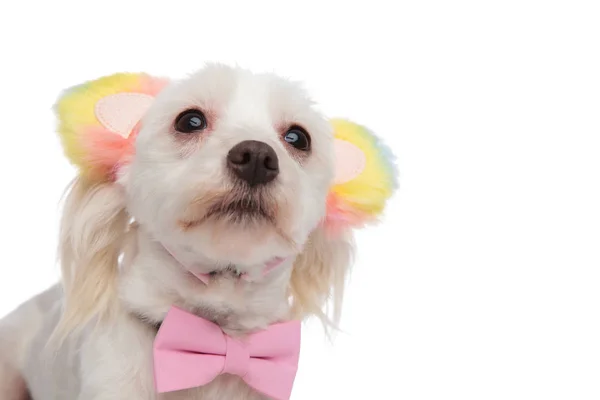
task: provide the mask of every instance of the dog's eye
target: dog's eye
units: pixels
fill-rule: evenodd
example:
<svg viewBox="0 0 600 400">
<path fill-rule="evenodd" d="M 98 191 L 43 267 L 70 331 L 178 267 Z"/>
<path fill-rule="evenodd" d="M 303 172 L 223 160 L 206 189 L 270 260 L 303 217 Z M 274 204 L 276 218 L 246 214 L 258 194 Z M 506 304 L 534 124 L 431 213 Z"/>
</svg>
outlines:
<svg viewBox="0 0 600 400">
<path fill-rule="evenodd" d="M 176 118 L 175 123 L 175 129 L 179 132 L 186 133 L 190 133 L 202 130 L 206 128 L 207 126 L 206 118 L 202 112 L 194 109 L 195 110 L 188 110 L 183 112 Z"/>
<path fill-rule="evenodd" d="M 302 128 L 297 126 L 293 126 L 284 134 L 284 140 L 291 145 L 297 149 L 304 151 L 308 151 L 310 148 L 310 137 L 306 131 Z"/>
</svg>

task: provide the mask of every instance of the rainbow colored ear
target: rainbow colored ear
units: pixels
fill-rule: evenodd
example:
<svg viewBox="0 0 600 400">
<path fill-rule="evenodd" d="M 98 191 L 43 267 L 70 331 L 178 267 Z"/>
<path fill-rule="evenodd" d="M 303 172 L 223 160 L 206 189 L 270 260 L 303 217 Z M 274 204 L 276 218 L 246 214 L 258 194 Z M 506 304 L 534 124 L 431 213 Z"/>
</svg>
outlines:
<svg viewBox="0 0 600 400">
<path fill-rule="evenodd" d="M 67 157 L 83 174 L 95 179 L 112 180 L 120 166 L 128 162 L 134 151 L 134 143 L 139 121 L 150 106 L 154 98 L 169 81 L 144 74 L 121 73 L 100 78 L 69 89 L 58 99 L 55 108 L 58 119 L 58 131 Z"/>
<path fill-rule="evenodd" d="M 335 180 L 328 197 L 326 218 L 324 222 L 327 229 L 331 231 L 346 228 L 359 228 L 369 223 L 376 221 L 383 211 L 387 201 L 397 188 L 397 174 L 394 157 L 390 150 L 371 132 L 367 128 L 347 120 L 339 119 L 330 120 L 334 128 L 335 146 Z"/>
</svg>

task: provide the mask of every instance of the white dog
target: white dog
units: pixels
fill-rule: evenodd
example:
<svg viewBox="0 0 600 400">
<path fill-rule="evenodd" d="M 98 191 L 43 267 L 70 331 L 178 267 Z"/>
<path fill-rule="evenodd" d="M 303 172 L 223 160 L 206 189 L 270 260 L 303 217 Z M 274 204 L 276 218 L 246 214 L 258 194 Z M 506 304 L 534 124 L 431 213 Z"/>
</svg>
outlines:
<svg viewBox="0 0 600 400">
<path fill-rule="evenodd" d="M 317 111 L 302 89 L 295 83 L 270 74 L 256 74 L 243 69 L 211 64 L 184 80 L 169 82 L 142 74 L 118 74 L 81 85 L 65 93 L 58 102 L 59 131 L 68 157 L 80 169 L 64 204 L 60 241 L 63 281 L 22 305 L 0 323 L 0 400 L 33 400 L 266 399 L 271 397 L 244 379 L 243 374 L 223 373 L 195 387 L 157 392 L 154 347 L 157 333 L 173 305 L 220 327 L 223 334 L 242 343 L 248 335 L 268 329 L 274 324 L 315 315 L 329 323 L 336 323 L 346 275 L 352 259 L 352 230 L 378 217 L 395 184 L 393 165 L 380 142 L 365 129 L 348 121 L 328 120 Z M 330 299 L 334 302 L 333 311 L 327 306 Z"/>
</svg>

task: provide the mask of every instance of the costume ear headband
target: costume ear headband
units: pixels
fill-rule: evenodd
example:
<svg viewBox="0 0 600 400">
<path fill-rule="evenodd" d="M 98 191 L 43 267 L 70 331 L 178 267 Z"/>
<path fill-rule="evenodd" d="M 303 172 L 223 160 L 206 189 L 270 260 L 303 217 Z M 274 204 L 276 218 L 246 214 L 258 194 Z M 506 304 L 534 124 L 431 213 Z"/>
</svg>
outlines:
<svg viewBox="0 0 600 400">
<path fill-rule="evenodd" d="M 113 180 L 120 166 L 127 164 L 133 155 L 135 137 L 137 133 L 137 125 L 158 93 L 166 86 L 168 80 L 152 77 L 145 74 L 134 74 L 124 73 L 104 77 L 69 89 L 61 95 L 55 107 L 55 111 L 58 117 L 58 131 L 67 158 L 79 169 L 80 173 L 93 179 L 104 180 Z"/>
<path fill-rule="evenodd" d="M 335 141 L 335 177 L 333 185 L 328 196 L 325 226 L 331 230 L 335 230 L 347 228 L 359 228 L 368 223 L 373 222 L 381 215 L 387 202 L 397 187 L 397 174 L 394 162 L 395 158 L 389 148 L 367 128 L 344 119 L 335 119 L 331 120 L 333 126 Z"/>
<path fill-rule="evenodd" d="M 143 74 L 122 73 L 104 77 L 72 88 L 63 93 L 55 107 L 58 118 L 58 130 L 67 158 L 78 168 L 80 173 L 94 179 L 107 181 L 114 180 L 120 167 L 129 163 L 134 154 L 134 144 L 139 122 L 152 103 L 155 96 L 168 84 L 167 80 Z M 376 220 L 383 210 L 387 201 L 397 187 L 394 157 L 387 147 L 373 134 L 364 127 L 343 119 L 333 119 L 332 123 L 335 139 L 335 178 L 327 200 L 327 211 L 324 224 L 330 231 L 348 228 L 357 228 Z"/>
</svg>

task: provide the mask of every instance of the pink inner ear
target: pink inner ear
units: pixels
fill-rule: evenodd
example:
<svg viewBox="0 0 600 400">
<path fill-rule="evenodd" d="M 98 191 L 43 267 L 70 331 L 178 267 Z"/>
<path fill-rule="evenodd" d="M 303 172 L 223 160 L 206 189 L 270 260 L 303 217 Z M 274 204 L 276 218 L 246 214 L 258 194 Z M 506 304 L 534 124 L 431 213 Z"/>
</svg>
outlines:
<svg viewBox="0 0 600 400">
<path fill-rule="evenodd" d="M 154 98 L 150 95 L 139 93 L 118 93 L 102 98 L 96 103 L 95 110 L 96 117 L 102 125 L 111 131 L 120 135 L 126 139 L 128 137 L 135 126 L 143 116 L 150 106 Z"/>
<path fill-rule="evenodd" d="M 335 175 L 334 184 L 340 184 L 348 182 L 360 175 L 364 170 L 366 163 L 366 157 L 363 151 L 353 144 L 347 141 L 339 139 L 335 139 L 334 150 L 335 148 Z"/>
</svg>

